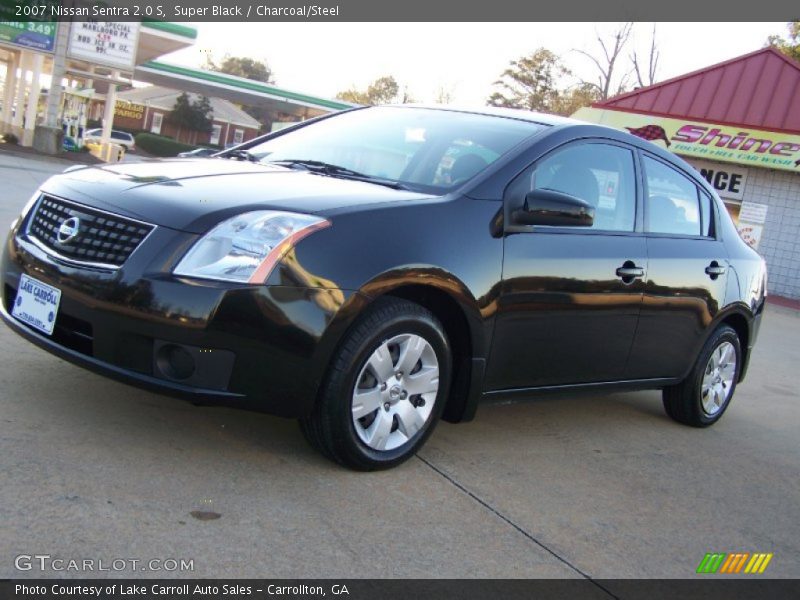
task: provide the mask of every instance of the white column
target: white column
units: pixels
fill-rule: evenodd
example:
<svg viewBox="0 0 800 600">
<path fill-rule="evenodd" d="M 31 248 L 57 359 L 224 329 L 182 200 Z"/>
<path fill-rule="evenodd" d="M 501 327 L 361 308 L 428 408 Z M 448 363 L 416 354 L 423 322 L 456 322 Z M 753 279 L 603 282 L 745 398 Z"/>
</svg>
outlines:
<svg viewBox="0 0 800 600">
<path fill-rule="evenodd" d="M 26 90 L 28 86 L 27 81 L 27 70 L 29 67 L 29 53 L 22 51 L 20 61 L 20 74 L 18 79 L 15 103 L 16 107 L 12 123 L 15 128 L 21 128 L 23 120 Z"/>
<path fill-rule="evenodd" d="M 12 115 L 12 105 L 13 107 L 17 83 L 17 70 L 19 67 L 19 53 L 13 53 L 7 64 L 7 70 L 3 98 L 3 104 L 2 113 L 0 116 L 0 123 L 3 127 L 7 127 L 11 125 Z"/>
<path fill-rule="evenodd" d="M 32 79 L 30 84 L 25 117 L 24 133 L 22 143 L 23 146 L 30 146 L 33 142 L 33 135 L 36 125 L 38 112 L 39 96 L 41 89 L 40 78 L 44 61 L 44 55 L 37 52 L 34 56 L 32 62 Z"/>
<path fill-rule="evenodd" d="M 102 143 L 105 144 L 111 142 L 111 131 L 113 127 L 114 115 L 117 92 L 117 86 L 109 83 L 105 104 L 104 111 L 102 138 Z M 119 79 L 119 71 L 112 71 L 111 77 L 116 80 Z"/>
<path fill-rule="evenodd" d="M 48 95 L 47 104 L 45 114 L 45 125 L 52 128 L 61 127 L 60 118 L 61 104 L 63 95 L 62 84 L 66 69 L 66 56 L 69 39 L 70 28 L 72 24 L 69 22 L 60 22 L 57 29 L 53 59 L 52 74 L 52 79 Z M 66 2 L 66 6 L 70 6 L 72 2 Z"/>
</svg>

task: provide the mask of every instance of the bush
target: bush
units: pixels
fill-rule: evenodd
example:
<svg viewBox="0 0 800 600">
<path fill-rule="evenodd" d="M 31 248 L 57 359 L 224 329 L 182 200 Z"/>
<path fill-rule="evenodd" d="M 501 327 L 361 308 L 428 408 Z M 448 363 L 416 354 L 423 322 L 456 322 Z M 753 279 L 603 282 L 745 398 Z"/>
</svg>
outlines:
<svg viewBox="0 0 800 600">
<path fill-rule="evenodd" d="M 17 145 L 19 142 L 18 137 L 11 133 L 7 133 L 1 135 L 3 142 L 9 144 L 13 145 Z"/>
<path fill-rule="evenodd" d="M 195 149 L 197 146 L 178 142 L 171 138 L 150 133 L 140 133 L 134 137 L 137 148 L 159 157 L 172 157 L 177 155 L 178 153 Z"/>
</svg>

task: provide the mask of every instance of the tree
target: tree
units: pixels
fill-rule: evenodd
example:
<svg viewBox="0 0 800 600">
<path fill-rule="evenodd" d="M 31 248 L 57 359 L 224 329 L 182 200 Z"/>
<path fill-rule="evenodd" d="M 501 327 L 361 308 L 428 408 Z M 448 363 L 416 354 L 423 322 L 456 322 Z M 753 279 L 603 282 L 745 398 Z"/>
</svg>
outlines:
<svg viewBox="0 0 800 600">
<path fill-rule="evenodd" d="M 619 72 L 619 59 L 630 38 L 634 23 L 624 23 L 612 35 L 610 40 L 597 33 L 596 38 L 602 52 L 602 56 L 596 57 L 588 51 L 575 50 L 579 53 L 590 59 L 596 68 L 597 74 L 595 81 L 582 81 L 582 83 L 595 87 L 601 100 L 605 100 L 611 96 L 623 93 L 626 89 L 631 72 L 624 72 L 620 77 Z"/>
<path fill-rule="evenodd" d="M 642 62 L 635 50 L 630 56 L 639 87 L 644 87 L 652 85 L 656 82 L 658 63 L 660 56 L 660 51 L 658 48 L 656 37 L 656 25 L 653 24 L 652 36 L 647 65 L 647 70 L 644 74 Z"/>
<path fill-rule="evenodd" d="M 262 82 L 269 84 L 274 83 L 273 72 L 266 62 L 257 60 L 247 57 L 237 57 L 226 55 L 219 64 L 209 55 L 206 59 L 205 67 L 210 70 Z"/>
<path fill-rule="evenodd" d="M 773 46 L 788 56 L 800 62 L 800 21 L 787 22 L 788 38 L 778 35 L 769 36 L 768 41 L 768 45 Z"/>
<path fill-rule="evenodd" d="M 593 85 L 580 83 L 572 87 L 559 93 L 554 106 L 553 112 L 560 115 L 569 116 L 573 114 L 580 108 L 589 106 L 593 103 L 599 100 L 599 95 L 596 89 Z"/>
<path fill-rule="evenodd" d="M 266 61 L 261 61 L 246 57 L 236 57 L 227 55 L 218 63 L 208 54 L 206 58 L 205 68 L 218 72 L 270 84 L 274 84 L 274 74 Z M 239 105 L 245 112 L 259 122 L 268 132 L 276 116 L 264 106 Z"/>
<path fill-rule="evenodd" d="M 209 98 L 202 96 L 193 101 L 184 91 L 177 98 L 172 110 L 167 117 L 167 121 L 174 125 L 178 128 L 178 133 L 176 137 L 180 140 L 181 134 L 184 130 L 190 132 L 190 143 L 194 143 L 197 133 L 210 133 L 213 128 L 213 110 L 211 106 Z"/>
<path fill-rule="evenodd" d="M 453 88 L 450 86 L 441 85 L 435 90 L 434 101 L 435 104 L 445 105 L 450 104 L 453 100 Z"/>
<path fill-rule="evenodd" d="M 347 90 L 338 93 L 336 97 L 341 100 L 358 104 L 368 105 L 389 104 L 397 101 L 400 90 L 400 86 L 392 75 L 379 77 L 369 85 L 366 90 L 361 91 L 353 86 Z M 405 103 L 413 101 L 410 97 L 405 87 L 401 101 Z"/>
<path fill-rule="evenodd" d="M 540 48 L 531 54 L 510 62 L 509 66 L 493 85 L 501 88 L 488 98 L 488 104 L 492 106 L 517 108 L 535 111 L 554 112 L 557 108 L 558 100 L 560 93 L 557 87 L 559 79 L 571 73 L 561 64 L 560 59 L 548 49 Z"/>
</svg>

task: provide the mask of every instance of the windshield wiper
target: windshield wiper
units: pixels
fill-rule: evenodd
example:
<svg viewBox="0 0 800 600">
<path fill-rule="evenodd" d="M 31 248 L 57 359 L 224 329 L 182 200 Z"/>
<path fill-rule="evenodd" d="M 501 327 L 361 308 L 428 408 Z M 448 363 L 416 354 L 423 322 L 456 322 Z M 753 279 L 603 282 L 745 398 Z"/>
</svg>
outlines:
<svg viewBox="0 0 800 600">
<path fill-rule="evenodd" d="M 285 159 L 281 160 L 267 161 L 271 164 L 275 164 L 292 168 L 302 168 L 314 173 L 372 183 L 400 190 L 408 190 L 408 186 L 396 181 L 372 176 L 344 167 L 322 161 L 306 159 Z"/>
</svg>

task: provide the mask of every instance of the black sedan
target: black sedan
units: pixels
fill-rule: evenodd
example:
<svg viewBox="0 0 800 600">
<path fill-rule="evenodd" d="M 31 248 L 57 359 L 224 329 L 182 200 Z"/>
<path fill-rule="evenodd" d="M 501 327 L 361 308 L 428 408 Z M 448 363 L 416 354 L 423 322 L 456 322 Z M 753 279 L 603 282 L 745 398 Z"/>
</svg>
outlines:
<svg viewBox="0 0 800 600">
<path fill-rule="evenodd" d="M 410 457 L 425 441 L 440 418 L 455 422 L 473 419 L 479 400 L 527 397 L 539 392 L 662 388 L 666 413 L 681 423 L 704 428 L 721 418 L 746 370 L 764 308 L 766 275 L 764 261 L 742 241 L 716 192 L 685 162 L 653 144 L 616 130 L 533 113 L 490 109 L 472 111 L 417 107 L 372 107 L 325 116 L 260 138 L 213 158 L 88 167 L 53 177 L 38 190 L 11 229 L 2 257 L 2 317 L 21 336 L 67 360 L 122 381 L 185 397 L 198 404 L 222 404 L 300 419 L 306 438 L 329 458 L 362 470 L 391 467 Z"/>
</svg>

